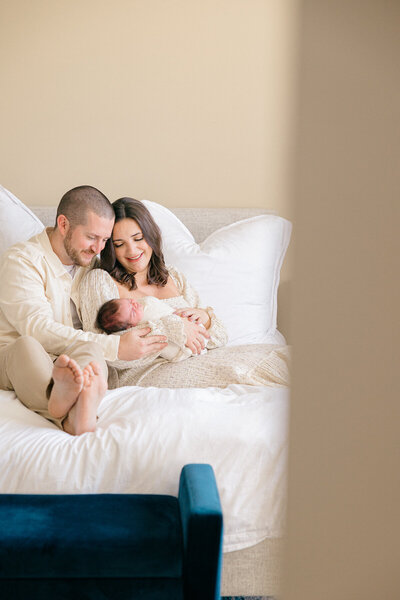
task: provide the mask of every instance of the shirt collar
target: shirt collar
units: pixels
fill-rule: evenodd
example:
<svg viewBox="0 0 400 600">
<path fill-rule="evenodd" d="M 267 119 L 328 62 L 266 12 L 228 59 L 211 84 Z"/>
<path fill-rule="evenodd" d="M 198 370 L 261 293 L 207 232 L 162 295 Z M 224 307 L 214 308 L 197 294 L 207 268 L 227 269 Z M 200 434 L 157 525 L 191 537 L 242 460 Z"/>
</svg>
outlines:
<svg viewBox="0 0 400 600">
<path fill-rule="evenodd" d="M 37 235 L 37 240 L 42 247 L 44 251 L 44 255 L 45 259 L 56 277 L 70 276 L 61 261 L 52 248 L 50 240 L 48 235 L 52 230 L 52 228 L 45 228 L 41 233 Z M 89 267 L 78 267 L 76 272 L 75 279 L 76 279 L 78 274 L 82 271 L 86 271 Z"/>
</svg>

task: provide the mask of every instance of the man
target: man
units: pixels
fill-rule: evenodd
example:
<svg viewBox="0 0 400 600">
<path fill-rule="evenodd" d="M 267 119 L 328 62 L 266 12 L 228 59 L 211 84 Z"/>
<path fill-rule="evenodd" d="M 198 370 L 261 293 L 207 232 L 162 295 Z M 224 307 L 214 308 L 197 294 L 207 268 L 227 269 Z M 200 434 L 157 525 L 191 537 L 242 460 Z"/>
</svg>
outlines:
<svg viewBox="0 0 400 600">
<path fill-rule="evenodd" d="M 96 188 L 89 186 L 79 186 L 67 192 L 58 205 L 55 227 L 46 229 L 26 242 L 16 244 L 6 251 L 0 261 L 0 385 L 2 389 L 14 390 L 22 403 L 74 436 L 95 429 L 98 406 L 107 389 L 108 370 L 106 361 L 120 360 L 134 360 L 166 348 L 167 342 L 164 336 L 146 336 L 151 329 L 132 330 L 121 336 L 105 336 L 81 330 L 75 304 L 79 283 L 111 235 L 114 221 L 114 211 L 108 199 Z"/>
</svg>

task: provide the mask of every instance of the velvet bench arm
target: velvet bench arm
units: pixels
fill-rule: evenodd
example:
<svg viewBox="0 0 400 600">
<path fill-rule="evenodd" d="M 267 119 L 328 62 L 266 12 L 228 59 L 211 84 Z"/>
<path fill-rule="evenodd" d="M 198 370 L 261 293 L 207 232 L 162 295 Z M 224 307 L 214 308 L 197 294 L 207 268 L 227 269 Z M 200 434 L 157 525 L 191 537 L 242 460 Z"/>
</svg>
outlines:
<svg viewBox="0 0 400 600">
<path fill-rule="evenodd" d="M 223 518 L 217 486 L 213 470 L 209 464 L 189 464 L 184 467 L 181 473 L 178 498 L 182 525 L 184 552 L 184 597 L 193 600 L 217 600 L 221 597 L 219 596 L 222 561 Z"/>
</svg>

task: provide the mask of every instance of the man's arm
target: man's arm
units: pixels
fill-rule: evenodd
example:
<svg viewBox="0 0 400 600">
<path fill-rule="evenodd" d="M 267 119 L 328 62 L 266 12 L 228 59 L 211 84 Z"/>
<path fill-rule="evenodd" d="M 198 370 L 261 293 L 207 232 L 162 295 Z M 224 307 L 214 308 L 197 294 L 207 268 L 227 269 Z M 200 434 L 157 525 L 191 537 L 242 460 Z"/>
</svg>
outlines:
<svg viewBox="0 0 400 600">
<path fill-rule="evenodd" d="M 34 265 L 26 256 L 13 252 L 2 262 L 0 269 L 0 279 L 2 283 L 0 293 L 0 308 L 4 317 L 8 321 L 7 329 L 13 329 L 21 335 L 29 335 L 38 340 L 48 353 L 58 355 L 64 351 L 66 346 L 77 340 L 98 342 L 103 349 L 106 360 L 115 360 L 118 354 L 119 340 L 118 336 L 104 336 L 90 332 L 75 329 L 66 323 L 69 309 L 69 293 L 62 291 L 62 287 L 56 280 L 52 282 L 46 282 L 41 268 Z"/>
<path fill-rule="evenodd" d="M 152 331 L 148 326 L 143 328 L 139 328 L 131 329 L 121 336 L 119 337 L 120 341 L 118 355 L 118 360 L 130 361 L 139 359 L 154 353 L 161 352 L 167 345 L 167 340 L 165 336 L 161 335 L 152 335 L 146 338 L 145 336 Z"/>
</svg>

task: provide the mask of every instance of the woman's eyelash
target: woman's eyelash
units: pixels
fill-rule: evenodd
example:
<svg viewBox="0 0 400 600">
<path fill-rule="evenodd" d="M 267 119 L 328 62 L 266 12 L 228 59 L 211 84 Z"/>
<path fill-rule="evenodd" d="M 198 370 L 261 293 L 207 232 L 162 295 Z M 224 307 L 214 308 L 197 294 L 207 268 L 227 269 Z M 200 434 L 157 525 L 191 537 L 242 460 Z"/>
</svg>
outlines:
<svg viewBox="0 0 400 600">
<path fill-rule="evenodd" d="M 122 246 L 124 244 L 122 243 L 118 244 L 114 242 L 114 247 L 118 248 Z M 141 241 L 145 238 L 143 236 L 139 238 L 134 238 L 134 241 Z"/>
</svg>

